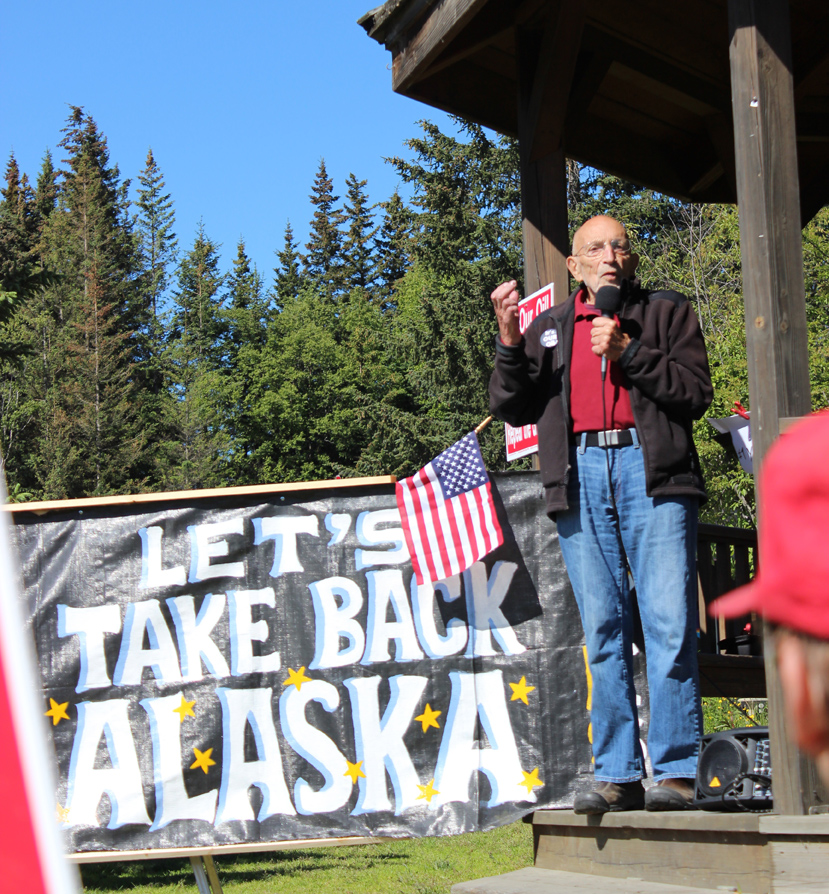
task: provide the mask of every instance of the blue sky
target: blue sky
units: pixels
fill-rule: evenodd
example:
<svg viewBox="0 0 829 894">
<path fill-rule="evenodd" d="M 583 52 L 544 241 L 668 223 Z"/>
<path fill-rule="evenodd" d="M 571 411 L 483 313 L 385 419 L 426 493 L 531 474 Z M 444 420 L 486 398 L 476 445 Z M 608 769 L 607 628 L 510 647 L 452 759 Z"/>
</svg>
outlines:
<svg viewBox="0 0 829 894">
<path fill-rule="evenodd" d="M 287 219 L 303 244 L 313 210 L 308 198 L 320 158 L 324 158 L 337 195 L 343 197 L 349 172 L 366 181 L 371 202 L 385 200 L 399 181 L 383 157 L 405 153 L 402 141 L 418 133 L 417 120 L 427 118 L 454 133 L 446 114 L 392 93 L 389 52 L 367 36 L 356 20 L 373 5 L 371 0 L 244 0 L 236 4 L 225 0 L 72 0 L 5 0 L 0 11 L 3 48 L 0 59 L 0 159 L 3 169 L 12 150 L 21 168 L 34 182 L 46 149 L 60 162 L 59 142 L 70 104 L 84 106 L 107 137 L 111 159 L 134 184 L 151 146 L 175 204 L 180 249 L 189 249 L 201 218 L 208 236 L 221 244 L 222 267 L 230 269 L 240 235 L 269 285 Z"/>
</svg>

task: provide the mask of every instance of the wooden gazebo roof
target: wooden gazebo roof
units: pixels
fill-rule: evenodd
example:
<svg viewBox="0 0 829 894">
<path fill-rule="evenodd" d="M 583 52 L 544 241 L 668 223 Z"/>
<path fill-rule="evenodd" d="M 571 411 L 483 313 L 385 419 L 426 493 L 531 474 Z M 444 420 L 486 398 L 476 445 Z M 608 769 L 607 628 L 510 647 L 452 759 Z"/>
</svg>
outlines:
<svg viewBox="0 0 829 894">
<path fill-rule="evenodd" d="M 533 88 L 530 111 L 536 122 L 531 161 L 561 147 L 567 156 L 673 196 L 699 202 L 737 202 L 729 49 L 728 0 L 638 0 L 624 3 L 606 0 L 390 0 L 362 16 L 360 24 L 392 53 L 394 91 L 516 137 L 519 131 L 519 81 L 536 78 L 536 66 L 546 66 L 545 76 Z M 808 221 L 829 199 L 829 2 L 825 0 L 790 0 L 791 42 L 802 221 Z M 532 72 L 523 72 L 525 57 L 532 58 Z M 773 47 L 779 35 L 763 35 Z"/>
</svg>

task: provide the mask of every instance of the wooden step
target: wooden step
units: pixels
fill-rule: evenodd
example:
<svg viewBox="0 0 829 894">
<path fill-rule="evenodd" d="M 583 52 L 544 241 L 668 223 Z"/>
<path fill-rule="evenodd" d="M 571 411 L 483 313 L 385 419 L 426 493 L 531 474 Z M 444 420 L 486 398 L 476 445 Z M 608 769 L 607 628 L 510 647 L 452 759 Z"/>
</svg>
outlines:
<svg viewBox="0 0 829 894">
<path fill-rule="evenodd" d="M 829 890 L 829 815 L 795 817 L 770 814 L 732 813 L 699 811 L 654 813 L 639 811 L 609 813 L 599 817 L 579 816 L 568 810 L 541 810 L 534 812 L 535 868 L 594 876 L 594 884 L 615 886 L 615 879 L 641 878 L 649 881 L 701 889 L 738 890 L 746 894 L 768 894 L 773 891 L 822 892 Z"/>
<path fill-rule="evenodd" d="M 703 894 L 705 889 L 680 885 L 674 885 L 629 878 L 609 878 L 581 873 L 554 870 L 531 867 L 502 875 L 456 884 L 451 888 L 451 894 Z"/>
</svg>

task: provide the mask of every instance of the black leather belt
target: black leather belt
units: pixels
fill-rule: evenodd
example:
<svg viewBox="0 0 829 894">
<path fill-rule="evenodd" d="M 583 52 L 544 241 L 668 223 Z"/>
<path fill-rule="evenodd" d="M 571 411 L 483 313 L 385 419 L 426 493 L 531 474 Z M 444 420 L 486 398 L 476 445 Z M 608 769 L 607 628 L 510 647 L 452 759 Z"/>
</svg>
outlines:
<svg viewBox="0 0 829 894">
<path fill-rule="evenodd" d="M 633 432 L 632 428 L 623 430 L 612 430 L 592 432 L 586 432 L 585 446 L 592 447 L 601 447 L 605 448 L 629 446 L 634 443 Z M 581 445 L 584 433 L 577 433 L 573 435 L 573 442 L 576 446 Z"/>
</svg>

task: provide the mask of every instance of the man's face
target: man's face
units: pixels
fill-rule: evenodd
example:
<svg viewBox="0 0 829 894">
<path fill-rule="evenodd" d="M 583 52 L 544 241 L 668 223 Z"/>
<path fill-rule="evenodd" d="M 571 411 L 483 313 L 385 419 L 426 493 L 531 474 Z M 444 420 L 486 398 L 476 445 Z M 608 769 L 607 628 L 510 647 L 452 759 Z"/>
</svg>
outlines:
<svg viewBox="0 0 829 894">
<path fill-rule="evenodd" d="M 630 247 L 624 227 L 617 221 L 609 217 L 602 216 L 588 220 L 577 232 L 574 239 L 574 253 L 567 260 L 568 269 L 575 279 L 586 286 L 588 293 L 588 303 L 593 303 L 598 289 L 604 286 L 620 286 L 622 280 L 633 276 L 639 261 L 638 255 L 630 253 Z"/>
</svg>

